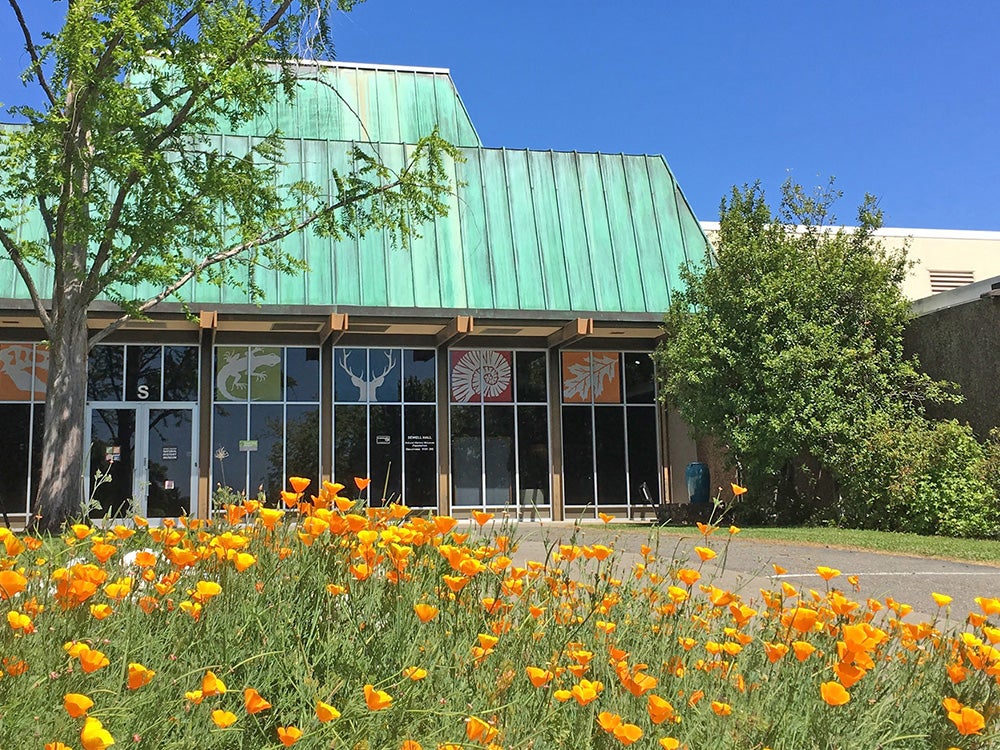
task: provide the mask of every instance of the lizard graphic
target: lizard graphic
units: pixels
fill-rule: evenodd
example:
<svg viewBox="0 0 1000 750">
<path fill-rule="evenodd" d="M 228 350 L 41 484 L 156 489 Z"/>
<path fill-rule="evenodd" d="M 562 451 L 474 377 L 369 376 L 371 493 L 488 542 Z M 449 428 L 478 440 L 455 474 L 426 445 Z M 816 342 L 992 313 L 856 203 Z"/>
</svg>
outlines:
<svg viewBox="0 0 1000 750">
<path fill-rule="evenodd" d="M 216 379 L 216 385 L 218 392 L 225 400 L 236 401 L 244 401 L 247 397 L 245 393 L 251 377 L 259 382 L 265 380 L 269 374 L 264 370 L 281 364 L 281 356 L 271 353 L 261 354 L 265 349 L 261 347 L 250 347 L 249 356 L 243 351 L 230 351 L 225 354 L 225 364 L 219 369 Z M 236 395 L 235 391 L 243 391 L 244 395 Z"/>
</svg>

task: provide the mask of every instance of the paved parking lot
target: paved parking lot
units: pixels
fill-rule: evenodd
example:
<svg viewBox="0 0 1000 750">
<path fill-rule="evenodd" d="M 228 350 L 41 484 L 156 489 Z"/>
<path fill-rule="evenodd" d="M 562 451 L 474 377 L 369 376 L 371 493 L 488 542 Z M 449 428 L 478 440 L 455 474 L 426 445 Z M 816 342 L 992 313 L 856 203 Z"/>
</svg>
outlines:
<svg viewBox="0 0 1000 750">
<path fill-rule="evenodd" d="M 938 613 L 930 592 L 952 595 L 952 619 L 962 621 L 970 610 L 979 611 L 973 600 L 978 596 L 1000 597 L 1000 560 L 997 566 L 877 552 L 850 550 L 797 543 L 788 543 L 732 538 L 725 552 L 727 536 L 722 528 L 711 537 L 710 546 L 720 553 L 717 558 L 704 564 L 703 573 L 707 579 L 714 574 L 717 583 L 740 593 L 746 598 L 759 597 L 759 588 L 774 588 L 784 579 L 796 586 L 824 590 L 826 584 L 814 571 L 819 564 L 842 570 L 842 576 L 831 583 L 847 591 L 851 588 L 845 577 L 856 574 L 861 588 L 858 597 L 884 599 L 887 595 L 914 608 L 907 621 L 930 619 Z M 629 570 L 640 557 L 639 545 L 646 544 L 657 549 L 659 557 L 698 561 L 692 548 L 704 541 L 694 530 L 680 531 L 676 528 L 551 524 L 521 524 L 518 529 L 520 544 L 516 559 L 545 559 L 547 550 L 561 543 L 568 543 L 576 535 L 577 544 L 606 544 L 614 547 L 620 556 L 622 572 Z M 788 571 L 778 577 L 771 564 L 776 563 Z"/>
</svg>

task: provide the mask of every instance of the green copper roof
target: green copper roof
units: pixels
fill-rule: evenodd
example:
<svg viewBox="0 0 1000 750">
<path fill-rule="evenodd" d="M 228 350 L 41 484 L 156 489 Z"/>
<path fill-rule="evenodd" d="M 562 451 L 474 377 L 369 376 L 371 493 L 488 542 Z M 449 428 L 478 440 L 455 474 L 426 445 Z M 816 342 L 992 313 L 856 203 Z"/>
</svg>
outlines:
<svg viewBox="0 0 1000 750">
<path fill-rule="evenodd" d="M 340 63 L 304 63 L 299 71 L 300 79 L 293 104 L 282 99 L 274 103 L 269 112 L 235 133 L 241 135 L 254 135 L 279 130 L 284 137 L 312 139 L 393 143 L 415 143 L 437 126 L 445 139 L 457 146 L 477 147 L 482 145 L 469 116 L 447 70 Z"/>
<path fill-rule="evenodd" d="M 287 250 L 308 262 L 311 271 L 298 277 L 263 271 L 255 277 L 265 293 L 264 306 L 307 305 L 481 311 L 488 310 L 660 315 L 668 307 L 671 293 L 681 285 L 678 272 L 683 263 L 703 261 L 708 246 L 704 235 L 662 156 L 493 149 L 482 148 L 447 73 L 337 66 L 322 69 L 323 75 L 338 76 L 339 93 L 364 115 L 367 133 L 389 167 L 402 167 L 408 147 L 398 140 L 413 142 L 438 122 L 444 135 L 461 145 L 465 161 L 451 164 L 454 191 L 447 215 L 424 227 L 408 249 L 395 248 L 381 233 L 338 243 L 307 232 L 286 239 Z M 286 143 L 286 182 L 305 178 L 321 184 L 330 183 L 331 169 L 349 169 L 349 156 L 355 140 L 370 140 L 354 130 L 358 120 L 343 116 L 338 122 L 318 105 L 320 88 L 303 97 L 304 114 L 297 118 L 284 108 L 274 114 Z M 184 289 L 184 298 L 200 307 L 248 303 L 247 295 L 233 288 L 193 283 Z M 0 260 L 0 297 L 26 299 L 26 292 L 9 259 Z M 248 148 L 252 135 L 225 134 L 212 136 L 218 146 L 238 153 Z M 348 138 L 311 137 L 323 131 Z M 39 220 L 23 231 L 41 233 Z M 136 296 L 149 296 L 156 290 L 143 288 Z"/>
</svg>

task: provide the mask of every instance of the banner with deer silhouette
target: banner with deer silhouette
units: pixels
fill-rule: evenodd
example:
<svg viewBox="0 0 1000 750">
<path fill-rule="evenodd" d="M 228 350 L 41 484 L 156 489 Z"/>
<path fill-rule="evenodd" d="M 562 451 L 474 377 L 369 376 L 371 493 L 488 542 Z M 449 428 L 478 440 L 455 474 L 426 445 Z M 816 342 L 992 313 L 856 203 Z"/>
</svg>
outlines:
<svg viewBox="0 0 1000 750">
<path fill-rule="evenodd" d="M 47 347 L 30 344 L 12 344 L 0 344 L 0 401 L 17 401 L 44 400 L 47 385 L 49 353 Z"/>
<path fill-rule="evenodd" d="M 510 351 L 502 351 L 487 349 L 451 350 L 451 387 L 452 401 L 460 403 L 499 402 L 513 402 L 512 354 Z"/>
</svg>

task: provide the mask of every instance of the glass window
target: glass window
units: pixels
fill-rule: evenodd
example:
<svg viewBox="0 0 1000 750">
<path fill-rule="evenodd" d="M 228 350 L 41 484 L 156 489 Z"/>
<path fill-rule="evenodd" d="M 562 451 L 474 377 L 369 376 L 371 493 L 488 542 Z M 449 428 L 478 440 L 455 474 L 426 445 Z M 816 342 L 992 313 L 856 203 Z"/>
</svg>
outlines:
<svg viewBox="0 0 1000 750">
<path fill-rule="evenodd" d="M 384 498 L 389 501 L 400 501 L 402 492 L 402 406 L 397 404 L 390 405 L 372 405 L 370 409 L 370 425 L 371 433 L 369 467 L 372 480 L 370 497 L 372 501 Z"/>
<path fill-rule="evenodd" d="M 547 384 L 547 357 L 545 351 L 512 351 L 485 349 L 453 350 L 449 353 L 451 398 L 451 432 L 453 464 L 454 503 L 459 504 L 515 508 L 547 505 L 549 494 Z M 477 433 L 466 432 L 474 427 L 481 427 Z M 474 493 L 471 485 L 474 481 L 479 483 Z"/>
<path fill-rule="evenodd" d="M 278 347 L 249 347 L 249 369 L 248 373 L 250 396 L 251 401 L 280 401 L 284 398 L 282 369 L 283 361 L 283 350 Z"/>
<path fill-rule="evenodd" d="M 451 455 L 453 494 L 453 503 L 457 506 L 482 506 L 482 409 L 474 406 L 452 406 L 451 411 Z"/>
<path fill-rule="evenodd" d="M 520 494 L 519 499 L 522 506 L 549 505 L 549 480 L 550 476 L 548 414 L 547 406 L 524 406 L 518 405 L 517 412 L 518 465 Z"/>
<path fill-rule="evenodd" d="M 163 346 L 163 401 L 198 401 L 198 346 Z"/>
<path fill-rule="evenodd" d="M 594 505 L 595 513 L 602 506 L 647 506 L 646 492 L 653 503 L 659 500 L 659 464 L 658 429 L 653 362 L 648 353 L 567 351 L 561 353 L 562 377 L 564 467 L 567 505 Z"/>
<path fill-rule="evenodd" d="M 435 506 L 437 501 L 436 436 L 436 375 L 434 350 L 374 348 L 335 348 L 334 353 L 334 445 L 335 478 L 346 485 L 354 477 L 367 477 L 372 480 L 368 496 L 375 500 L 401 501 L 410 506 Z M 427 404 L 418 408 L 410 402 Z"/>
<path fill-rule="evenodd" d="M 277 504 L 281 489 L 287 489 L 287 476 L 304 476 L 318 483 L 320 462 L 319 399 L 319 347 L 220 346 L 215 349 L 215 430 L 213 434 L 214 450 L 224 449 L 229 456 L 222 465 L 217 459 L 213 464 L 216 484 L 233 475 L 229 464 L 239 461 L 240 471 L 236 480 L 230 479 L 230 486 L 254 496 L 262 489 L 270 504 Z"/>
<path fill-rule="evenodd" d="M 48 349 L 39 345 L 10 343 L 12 344 L 0 344 L 0 401 L 19 401 L 44 400 L 48 373 Z"/>
<path fill-rule="evenodd" d="M 625 369 L 626 400 L 630 403 L 634 404 L 638 403 L 651 404 L 655 401 L 654 367 L 652 359 L 648 353 L 632 353 L 624 353 Z"/>
<path fill-rule="evenodd" d="M 320 390 L 320 349 L 313 347 L 290 347 L 286 349 L 285 371 L 286 385 L 286 400 L 292 402 L 318 402 Z"/>
<path fill-rule="evenodd" d="M 334 381 L 334 399 L 338 402 L 367 402 L 368 358 L 366 349 L 357 349 L 339 348 L 335 350 L 334 365 L 335 374 Z"/>
<path fill-rule="evenodd" d="M 432 403 L 436 402 L 436 354 L 434 350 L 404 350 L 404 400 L 408 402 L 423 402 Z"/>
<path fill-rule="evenodd" d="M 312 479 L 314 490 L 320 474 L 319 461 L 319 406 L 314 404 L 289 404 L 286 408 L 285 433 L 285 476 L 298 476 Z"/>
<path fill-rule="evenodd" d="M 562 403 L 621 403 L 620 365 L 618 352 L 564 351 L 562 355 Z"/>
<path fill-rule="evenodd" d="M 512 375 L 512 353 L 508 351 L 501 351 L 489 349 L 451 350 L 451 401 L 462 403 L 495 402 L 513 402 Z"/>
<path fill-rule="evenodd" d="M 516 459 L 515 460 L 514 406 L 490 406 L 485 408 L 483 413 L 484 435 L 484 467 L 486 487 L 485 503 L 489 506 L 505 506 L 514 505 L 516 501 L 514 496 Z"/>
<path fill-rule="evenodd" d="M 253 404 L 250 408 L 249 456 L 250 470 L 248 492 L 253 496 L 263 490 L 271 504 L 276 504 L 279 499 L 279 492 L 286 487 L 283 473 L 284 461 L 284 431 L 283 406 L 279 404 Z"/>
<path fill-rule="evenodd" d="M 134 401 L 157 401 L 161 400 L 162 352 L 162 346 L 144 346 L 130 345 L 126 347 L 125 394 L 125 400 Z"/>
<path fill-rule="evenodd" d="M 25 513 L 29 470 L 29 456 L 31 444 L 31 404 L 7 404 L 0 404 L 0 422 L 5 426 L 0 433 L 0 507 L 6 512 Z"/>
<path fill-rule="evenodd" d="M 88 358 L 88 387 L 87 398 L 91 401 L 123 401 L 124 355 L 124 347 L 120 345 L 97 345 L 91 351 Z"/>
<path fill-rule="evenodd" d="M 516 361 L 516 393 L 518 402 L 528 402 L 547 403 L 547 381 L 546 352 L 517 351 L 515 355 Z"/>
<path fill-rule="evenodd" d="M 438 492 L 436 450 L 436 408 L 432 405 L 404 405 L 404 425 L 405 429 L 404 452 L 405 470 L 404 477 L 404 497 L 407 505 L 414 507 L 425 506 L 436 506 Z"/>
<path fill-rule="evenodd" d="M 214 483 L 240 490 L 247 489 L 247 451 L 240 451 L 240 443 L 246 439 L 248 427 L 247 421 L 248 407 L 244 404 L 216 403 L 214 407 L 213 434 L 212 450 L 213 454 L 213 473 Z"/>
<path fill-rule="evenodd" d="M 594 504 L 594 463 L 592 414 L 590 409 L 566 405 L 562 409 L 562 424 L 564 463 L 563 472 L 565 491 L 565 505 L 570 506 L 584 506 Z"/>
<path fill-rule="evenodd" d="M 628 430 L 628 461 L 630 492 L 630 498 L 633 505 L 642 505 L 659 502 L 659 464 L 657 442 L 657 424 L 655 407 L 647 406 L 629 406 L 626 410 Z"/>
<path fill-rule="evenodd" d="M 368 477 L 368 450 L 367 405 L 337 405 L 334 411 L 334 479 L 348 486 L 354 477 Z"/>
<path fill-rule="evenodd" d="M 628 487 L 626 479 L 625 440 L 625 417 L 623 409 L 612 407 L 594 407 L 594 427 L 597 485 L 597 504 L 626 504 L 628 495 Z"/>
</svg>

